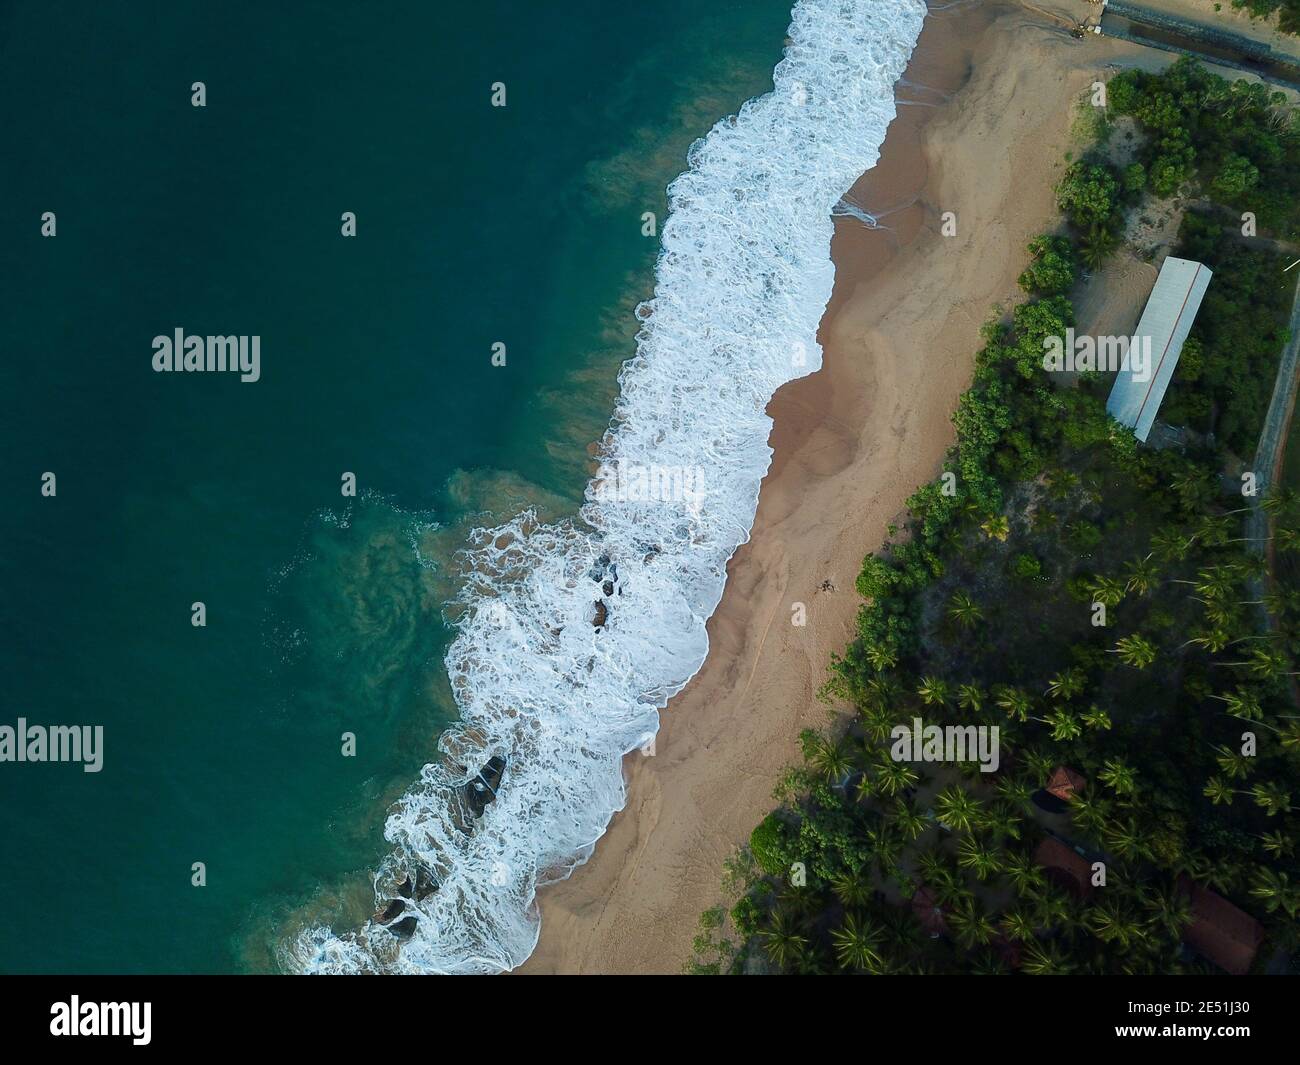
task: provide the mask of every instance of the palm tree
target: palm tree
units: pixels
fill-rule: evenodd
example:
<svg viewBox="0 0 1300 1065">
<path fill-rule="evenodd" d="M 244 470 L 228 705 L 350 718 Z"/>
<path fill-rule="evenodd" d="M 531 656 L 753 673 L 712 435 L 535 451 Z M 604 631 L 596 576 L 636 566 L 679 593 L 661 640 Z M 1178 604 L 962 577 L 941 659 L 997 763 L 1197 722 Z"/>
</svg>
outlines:
<svg viewBox="0 0 1300 1065">
<path fill-rule="evenodd" d="M 960 840 L 957 850 L 957 860 L 960 867 L 972 870 L 979 881 L 984 881 L 1001 870 L 1002 864 L 997 849 L 988 846 L 975 836 L 968 834 Z"/>
<path fill-rule="evenodd" d="M 1057 757 L 1051 752 L 1035 747 L 1023 752 L 1023 761 L 1030 780 L 1041 786 L 1046 782 L 1057 763 Z"/>
<path fill-rule="evenodd" d="M 885 796 L 892 797 L 914 786 L 919 781 L 919 773 L 910 762 L 895 761 L 885 753 L 872 764 L 875 771 L 875 789 Z"/>
<path fill-rule="evenodd" d="M 1135 592 L 1140 596 L 1146 596 L 1159 585 L 1158 568 L 1149 556 L 1144 558 L 1132 561 L 1126 566 L 1127 576 L 1125 583 L 1125 590 L 1129 592 Z"/>
<path fill-rule="evenodd" d="M 914 841 L 930 827 L 930 821 L 917 809 L 915 805 L 900 797 L 896 801 L 893 811 L 894 822 L 903 836 Z"/>
<path fill-rule="evenodd" d="M 1115 853 L 1122 858 L 1140 858 L 1149 859 L 1151 854 L 1146 835 L 1139 827 L 1135 819 L 1130 815 L 1125 821 L 1114 820 L 1103 832 L 1103 838 Z"/>
<path fill-rule="evenodd" d="M 1043 870 L 1027 854 L 1015 852 L 1006 857 L 1004 872 L 1019 895 L 1023 896 L 1040 890 L 1046 882 Z"/>
<path fill-rule="evenodd" d="M 1125 763 L 1117 759 L 1110 759 L 1105 761 L 1103 768 L 1098 774 L 1098 778 L 1104 783 L 1108 785 L 1119 795 L 1128 795 L 1134 793 L 1137 787 L 1136 779 L 1137 775 L 1136 771 Z"/>
<path fill-rule="evenodd" d="M 1046 692 L 1053 699 L 1069 699 L 1080 693 L 1086 685 L 1086 676 L 1082 670 L 1077 667 L 1073 667 L 1057 674 L 1049 680 Z"/>
<path fill-rule="evenodd" d="M 945 680 L 932 676 L 925 676 L 917 689 L 917 694 L 925 705 L 935 705 L 942 706 L 946 704 L 950 694 L 950 686 Z"/>
<path fill-rule="evenodd" d="M 997 929 L 989 915 L 972 899 L 966 899 L 959 905 L 953 908 L 946 918 L 948 924 L 960 945 L 969 951 L 992 942 L 997 933 Z"/>
<path fill-rule="evenodd" d="M 895 714 L 886 707 L 879 705 L 870 705 L 859 709 L 859 720 L 862 728 L 868 739 L 877 744 L 883 743 L 890 734 L 895 724 Z"/>
<path fill-rule="evenodd" d="M 936 797 L 937 815 L 940 822 L 952 830 L 969 831 L 981 804 L 960 787 L 951 786 L 946 788 Z"/>
<path fill-rule="evenodd" d="M 1067 975 L 1073 970 L 1073 964 L 1066 959 L 1055 942 L 1046 942 L 1034 941 L 1027 946 L 1023 957 L 1021 971 L 1028 975 Z"/>
<path fill-rule="evenodd" d="M 1032 941 L 1035 936 L 1035 927 L 1031 914 L 1027 910 L 1017 907 L 1005 913 L 1001 923 L 1002 929 L 1007 938 L 1019 942 L 1024 943 Z"/>
<path fill-rule="evenodd" d="M 1251 721 L 1263 721 L 1263 713 L 1258 692 L 1251 689 L 1238 687 L 1235 691 L 1227 695 L 1213 695 L 1209 697 L 1225 703 L 1228 708 L 1227 712 L 1229 716 Z"/>
<path fill-rule="evenodd" d="M 887 965 L 880 949 L 882 938 L 881 930 L 869 918 L 849 913 L 840 927 L 830 933 L 838 961 L 843 968 L 860 970 L 873 973 L 881 973 Z"/>
<path fill-rule="evenodd" d="M 1095 578 L 1089 586 L 1089 590 L 1095 602 L 1101 603 L 1109 607 L 1117 606 L 1123 599 L 1126 593 L 1126 587 L 1124 583 L 1113 577 L 1103 575 Z"/>
<path fill-rule="evenodd" d="M 1090 926 L 1098 937 L 1104 942 L 1115 943 L 1126 949 L 1145 938 L 1147 934 L 1141 922 L 1128 910 L 1116 902 L 1106 901 L 1098 904 L 1089 911 L 1088 920 Z"/>
<path fill-rule="evenodd" d="M 989 538 L 1005 542 L 1008 538 L 1010 531 L 1009 521 L 1005 515 L 991 515 L 979 526 Z"/>
<path fill-rule="evenodd" d="M 1269 833 L 1265 833 L 1259 837 L 1263 842 L 1265 850 L 1279 859 L 1291 856 L 1294 849 L 1293 840 L 1280 830 Z"/>
<path fill-rule="evenodd" d="M 1210 778 L 1203 790 L 1203 794 L 1210 799 L 1213 805 L 1231 805 L 1236 792 L 1231 785 L 1218 776 Z"/>
<path fill-rule="evenodd" d="M 960 589 L 951 597 L 948 610 L 948 616 L 962 628 L 968 631 L 974 628 L 983 618 L 983 612 L 966 591 Z"/>
<path fill-rule="evenodd" d="M 1012 717 L 1022 722 L 1028 720 L 1032 706 L 1032 701 L 1029 696 L 1020 689 L 1009 686 L 1002 686 L 998 691 L 995 699 L 996 705 L 1007 713 L 1008 717 Z"/>
<path fill-rule="evenodd" d="M 1083 724 L 1090 729 L 1111 730 L 1112 723 L 1108 712 L 1094 704 L 1089 706 L 1088 710 L 1081 713 L 1080 718 Z"/>
<path fill-rule="evenodd" d="M 1078 717 L 1065 708 L 1058 708 L 1048 713 L 1045 717 L 1033 719 L 1050 726 L 1053 740 L 1060 742 L 1068 742 L 1077 739 L 1082 733 L 1082 726 Z"/>
<path fill-rule="evenodd" d="M 1213 748 L 1216 755 L 1216 761 L 1222 771 L 1232 780 L 1244 779 L 1253 771 L 1254 763 L 1251 757 L 1224 745 Z"/>
<path fill-rule="evenodd" d="M 833 740 L 824 736 L 817 735 L 809 741 L 806 752 L 807 761 L 821 779 L 833 785 L 837 785 L 846 779 L 854 768 L 852 745 L 845 739 L 841 738 Z"/>
<path fill-rule="evenodd" d="M 1265 810 L 1266 816 L 1273 817 L 1280 813 L 1289 813 L 1292 809 L 1289 793 L 1279 784 L 1272 781 L 1256 783 L 1251 790 L 1251 794 L 1257 806 Z"/>
<path fill-rule="evenodd" d="M 926 849 L 920 853 L 917 859 L 918 870 L 924 882 L 934 887 L 945 881 L 953 878 L 953 873 L 945 856 L 938 849 Z"/>
<path fill-rule="evenodd" d="M 1113 807 L 1110 800 L 1086 794 L 1076 794 L 1071 806 L 1071 815 L 1074 822 L 1082 829 L 1094 835 L 1099 834 L 1109 822 Z"/>
<path fill-rule="evenodd" d="M 1265 866 L 1256 870 L 1249 893 L 1253 897 L 1259 899 L 1268 913 L 1273 913 L 1280 908 L 1290 917 L 1294 918 L 1300 910 L 1300 888 L 1290 883 L 1288 874 Z"/>
<path fill-rule="evenodd" d="M 898 652 L 892 645 L 880 643 L 872 643 L 866 647 L 864 654 L 874 670 L 881 672 L 892 668 L 898 663 Z"/>
<path fill-rule="evenodd" d="M 760 931 L 759 935 L 768 956 L 780 969 L 788 968 L 803 957 L 808 944 L 807 938 L 799 932 L 793 919 L 783 912 L 778 911 L 772 915 L 769 927 Z"/>
<path fill-rule="evenodd" d="M 902 686 L 897 677 L 888 673 L 878 673 L 866 681 L 865 688 L 870 699 L 875 703 L 881 706 L 890 706 L 902 695 Z"/>
<path fill-rule="evenodd" d="M 1184 930 L 1192 921 L 1190 898 L 1183 891 L 1152 885 L 1141 887 L 1138 894 L 1142 905 L 1149 915 L 1149 919 L 1152 925 L 1161 929 L 1173 937 L 1180 938 Z"/>
<path fill-rule="evenodd" d="M 830 878 L 830 885 L 834 894 L 846 908 L 865 905 L 871 900 L 873 889 L 870 879 L 864 870 L 853 871 L 845 869 L 838 872 Z"/>
<path fill-rule="evenodd" d="M 977 685 L 969 683 L 963 683 L 958 686 L 957 703 L 961 708 L 977 715 L 982 708 L 984 697 L 982 689 Z"/>
<path fill-rule="evenodd" d="M 1153 557 L 1159 561 L 1167 563 L 1181 559 L 1191 545 L 1190 538 L 1178 530 L 1170 527 L 1166 527 L 1156 531 L 1151 540 L 1151 554 L 1147 557 Z"/>
<path fill-rule="evenodd" d="M 991 834 L 997 839 L 1019 839 L 1021 835 L 1021 819 L 1012 803 L 1003 800 L 991 804 L 980 814 L 977 820 L 978 827 Z"/>
<path fill-rule="evenodd" d="M 1138 669 L 1143 669 L 1154 661 L 1157 655 L 1157 650 L 1154 644 L 1138 633 L 1134 633 L 1119 640 L 1113 650 L 1106 652 L 1117 654 L 1124 663 Z"/>
<path fill-rule="evenodd" d="M 1023 776 L 1006 773 L 998 773 L 993 785 L 1001 797 L 1009 803 L 1018 806 L 1022 806 L 1030 800 L 1034 789 Z"/>
</svg>

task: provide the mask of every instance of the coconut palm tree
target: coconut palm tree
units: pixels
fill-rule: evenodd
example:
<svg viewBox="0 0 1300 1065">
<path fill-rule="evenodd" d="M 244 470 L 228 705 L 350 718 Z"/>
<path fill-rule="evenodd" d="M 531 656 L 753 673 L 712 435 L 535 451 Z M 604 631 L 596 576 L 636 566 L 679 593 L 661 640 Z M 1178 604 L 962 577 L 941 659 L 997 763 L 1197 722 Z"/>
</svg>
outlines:
<svg viewBox="0 0 1300 1065">
<path fill-rule="evenodd" d="M 833 739 L 820 735 L 815 735 L 808 739 L 805 751 L 806 760 L 819 778 L 832 785 L 840 785 L 854 770 L 853 748 L 846 738 Z"/>
<path fill-rule="evenodd" d="M 951 829 L 959 831 L 969 831 L 982 805 L 961 787 L 951 786 L 942 791 L 936 798 L 937 817 L 940 822 Z"/>
<path fill-rule="evenodd" d="M 1027 853 L 1012 852 L 1005 858 L 1004 873 L 1018 894 L 1023 897 L 1041 890 L 1045 883 L 1045 876 L 1042 870 Z"/>
<path fill-rule="evenodd" d="M 1024 751 L 1021 755 L 1028 781 L 1040 787 L 1048 780 L 1058 760 L 1054 752 L 1037 747 L 1033 747 Z"/>
<path fill-rule="evenodd" d="M 957 849 L 957 859 L 959 867 L 971 870 L 979 881 L 985 881 L 1000 871 L 1002 864 L 998 849 L 985 843 L 973 834 L 967 834 L 959 841 Z"/>
<path fill-rule="evenodd" d="M 1010 532 L 1009 519 L 1003 515 L 991 515 L 979 526 L 988 538 L 1004 542 L 1008 539 Z"/>
<path fill-rule="evenodd" d="M 1160 929 L 1172 937 L 1179 938 L 1192 920 L 1190 900 L 1186 894 L 1175 887 L 1155 885 L 1146 885 L 1139 889 L 1138 896 L 1152 926 Z"/>
<path fill-rule="evenodd" d="M 1226 703 L 1228 715 L 1245 720 L 1256 721 L 1263 721 L 1263 713 L 1258 692 L 1251 689 L 1238 687 L 1235 691 L 1226 695 L 1211 695 L 1210 698 Z"/>
<path fill-rule="evenodd" d="M 1021 835 L 1021 819 L 1014 805 L 1004 800 L 1000 800 L 991 804 L 982 811 L 977 820 L 978 827 L 990 834 L 996 839 L 1019 839 Z"/>
<path fill-rule="evenodd" d="M 1032 706 L 1032 700 L 1026 693 L 1017 688 L 1004 685 L 996 691 L 995 702 L 997 706 L 1005 711 L 1008 716 L 1023 722 L 1028 720 Z"/>
<path fill-rule="evenodd" d="M 883 751 L 873 764 L 875 790 L 884 796 L 893 797 L 916 785 L 919 780 L 919 773 L 910 762 L 895 761 Z"/>
<path fill-rule="evenodd" d="M 1253 758 L 1225 745 L 1218 745 L 1214 749 L 1217 764 L 1230 780 L 1244 779 L 1254 770 L 1254 762 Z"/>
<path fill-rule="evenodd" d="M 785 969 L 797 963 L 804 955 L 808 946 L 807 937 L 800 932 L 794 919 L 782 911 L 778 910 L 772 914 L 768 927 L 759 931 L 759 938 L 769 958 L 780 968 Z"/>
<path fill-rule="evenodd" d="M 1070 699 L 1082 692 L 1086 684 L 1086 673 L 1077 667 L 1072 667 L 1056 674 L 1050 679 L 1045 693 L 1054 699 Z"/>
<path fill-rule="evenodd" d="M 1157 656 L 1157 649 L 1154 644 L 1138 633 L 1134 633 L 1119 640 L 1113 650 L 1106 652 L 1117 654 L 1122 662 L 1137 669 L 1144 669 L 1153 662 Z"/>
<path fill-rule="evenodd" d="M 1126 569 L 1125 591 L 1133 592 L 1143 597 L 1147 595 L 1159 585 L 1158 567 L 1148 555 L 1147 557 L 1129 562 Z"/>
<path fill-rule="evenodd" d="M 1130 815 L 1126 820 L 1113 820 L 1103 831 L 1102 835 L 1107 844 L 1119 857 L 1127 859 L 1133 858 L 1150 859 L 1151 853 L 1147 835 L 1138 825 L 1135 818 Z"/>
<path fill-rule="evenodd" d="M 1116 606 L 1125 598 L 1126 588 L 1124 582 L 1110 576 L 1102 575 L 1097 577 L 1089 584 L 1088 589 L 1093 598 L 1094 602 L 1101 603 L 1108 607 Z"/>
<path fill-rule="evenodd" d="M 1098 772 L 1098 779 L 1112 788 L 1119 795 L 1131 795 L 1137 790 L 1137 771 L 1125 763 L 1117 759 L 1109 759 L 1104 762 L 1102 770 Z"/>
<path fill-rule="evenodd" d="M 1095 730 L 1111 730 L 1112 724 L 1108 711 L 1091 704 L 1088 709 L 1080 714 L 1080 719 L 1087 728 Z"/>
<path fill-rule="evenodd" d="M 902 835 L 909 840 L 915 840 L 927 830 L 931 824 L 930 820 L 913 804 L 901 797 L 896 800 L 892 812 L 894 823 Z"/>
<path fill-rule="evenodd" d="M 898 659 L 897 649 L 890 644 L 880 643 L 871 643 L 865 649 L 864 654 L 873 669 L 880 673 L 897 665 Z"/>
<path fill-rule="evenodd" d="M 875 704 L 883 706 L 891 706 L 903 695 L 903 689 L 900 680 L 891 673 L 882 672 L 870 677 L 865 684 L 865 688 L 868 699 Z"/>
<path fill-rule="evenodd" d="M 867 917 L 854 913 L 848 913 L 841 926 L 830 933 L 837 960 L 843 968 L 875 973 L 882 973 L 887 966 L 881 949 L 883 938 L 880 928 Z"/>
<path fill-rule="evenodd" d="M 1060 742 L 1069 742 L 1078 738 L 1082 733 L 1082 725 L 1080 719 L 1067 708 L 1062 707 L 1053 710 L 1044 717 L 1032 719 L 1050 726 L 1053 740 Z"/>
<path fill-rule="evenodd" d="M 963 683 L 958 686 L 957 693 L 957 703 L 962 709 L 974 714 L 978 714 L 982 708 L 985 695 L 979 686 L 971 683 Z"/>
<path fill-rule="evenodd" d="M 1085 793 L 1081 794 L 1076 793 L 1071 805 L 1071 815 L 1074 823 L 1094 836 L 1100 834 L 1108 823 L 1113 812 L 1113 802 L 1102 797 Z"/>
<path fill-rule="evenodd" d="M 1151 540 L 1151 551 L 1148 557 L 1166 563 L 1177 561 L 1184 557 L 1191 544 L 1191 538 L 1184 533 L 1172 527 L 1164 527 L 1156 531 Z"/>
<path fill-rule="evenodd" d="M 866 736 L 872 743 L 877 744 L 883 743 L 889 736 L 896 722 L 896 715 L 885 706 L 877 705 L 869 705 L 859 708 L 859 723 Z"/>
<path fill-rule="evenodd" d="M 1237 792 L 1231 785 L 1220 777 L 1216 776 L 1210 778 L 1203 790 L 1203 794 L 1215 805 L 1231 805 Z"/>
<path fill-rule="evenodd" d="M 830 885 L 834 894 L 845 907 L 849 908 L 866 905 L 871 899 L 874 891 L 870 878 L 865 868 L 856 871 L 845 869 L 839 871 L 830 878 Z"/>
<path fill-rule="evenodd" d="M 1292 810 L 1290 795 L 1282 785 L 1273 781 L 1255 783 L 1250 792 L 1256 805 L 1263 809 L 1268 817 L 1272 817 L 1282 813 L 1288 813 Z"/>
<path fill-rule="evenodd" d="M 1014 806 L 1022 806 L 1030 800 L 1034 789 L 1023 776 L 1003 772 L 996 775 L 994 786 L 999 795 L 1008 803 Z"/>
<path fill-rule="evenodd" d="M 1103 942 L 1114 943 L 1126 950 L 1147 936 L 1146 928 L 1133 912 L 1116 901 L 1103 901 L 1090 909 L 1087 919 L 1089 926 Z"/>
<path fill-rule="evenodd" d="M 1290 857 L 1294 850 L 1294 844 L 1292 839 L 1280 830 L 1262 834 L 1259 838 L 1263 841 L 1264 849 L 1278 859 Z"/>
<path fill-rule="evenodd" d="M 983 618 L 983 612 L 966 591 L 958 590 L 949 600 L 948 615 L 953 621 L 963 629 L 969 631 L 975 627 Z"/>
<path fill-rule="evenodd" d="M 917 694 L 925 705 L 931 705 L 944 706 L 950 697 L 950 685 L 942 679 L 932 676 L 925 676 L 917 689 Z"/>
<path fill-rule="evenodd" d="M 1273 913 L 1280 909 L 1293 919 L 1300 910 L 1300 887 L 1291 884 L 1287 873 L 1264 866 L 1258 868 L 1254 874 L 1249 892 L 1250 896 L 1259 900 L 1268 913 Z"/>
<path fill-rule="evenodd" d="M 1022 960 L 1021 971 L 1027 975 L 1067 975 L 1075 969 L 1073 963 L 1066 958 L 1057 943 L 1053 941 L 1044 942 L 1035 940 L 1027 945 Z"/>
</svg>

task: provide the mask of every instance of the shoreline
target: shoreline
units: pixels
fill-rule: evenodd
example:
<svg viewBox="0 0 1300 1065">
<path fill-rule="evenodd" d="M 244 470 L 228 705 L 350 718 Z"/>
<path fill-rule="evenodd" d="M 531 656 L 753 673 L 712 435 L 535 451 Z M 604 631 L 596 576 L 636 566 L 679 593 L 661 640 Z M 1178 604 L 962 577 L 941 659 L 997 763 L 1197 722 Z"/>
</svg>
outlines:
<svg viewBox="0 0 1300 1065">
<path fill-rule="evenodd" d="M 836 284 L 821 323 L 822 370 L 781 387 L 771 402 L 773 455 L 750 538 L 731 560 L 723 601 L 709 622 L 710 653 L 702 669 L 664 711 L 653 758 L 634 753 L 624 760 L 629 797 L 587 864 L 538 894 L 542 921 L 538 945 L 520 973 L 679 973 L 688 960 L 700 913 L 722 901 L 723 863 L 774 804 L 770 794 L 786 768 L 797 761 L 800 729 L 824 723 L 826 710 L 815 698 L 832 658 L 850 641 L 859 601 L 853 585 L 864 556 L 882 545 L 913 491 L 934 476 L 955 434 L 949 418 L 970 378 L 981 325 L 994 307 L 1014 297 L 1027 241 L 1057 220 L 1052 191 L 1067 145 L 1076 99 L 1104 66 L 1133 46 L 1072 39 L 1060 22 L 1007 3 L 930 15 L 895 98 L 928 102 L 939 97 L 908 85 L 925 85 L 951 95 L 940 106 L 900 103 L 877 165 L 853 186 L 852 199 L 881 218 L 889 230 L 873 231 L 852 218 L 837 221 L 831 249 Z M 956 236 L 939 232 L 946 210 L 956 213 Z M 791 624 L 795 603 L 805 604 L 806 626 Z"/>
</svg>

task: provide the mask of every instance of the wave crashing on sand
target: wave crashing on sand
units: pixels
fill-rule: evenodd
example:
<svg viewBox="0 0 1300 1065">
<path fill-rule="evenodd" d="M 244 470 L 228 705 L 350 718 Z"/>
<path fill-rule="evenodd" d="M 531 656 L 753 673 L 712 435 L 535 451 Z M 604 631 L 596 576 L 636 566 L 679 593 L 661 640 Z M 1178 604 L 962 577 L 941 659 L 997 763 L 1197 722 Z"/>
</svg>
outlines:
<svg viewBox="0 0 1300 1065">
<path fill-rule="evenodd" d="M 394 806 L 384 832 L 393 850 L 375 877 L 384 918 L 342 935 L 320 926 L 303 930 L 286 952 L 285 967 L 304 972 L 491 973 L 517 967 L 532 953 L 539 931 L 535 892 L 585 861 L 626 799 L 621 759 L 654 737 L 661 707 L 699 670 L 708 650 L 705 624 L 721 600 L 728 561 L 749 535 L 770 457 L 768 403 L 778 387 L 821 366 L 816 331 L 832 290 L 832 210 L 851 185 L 874 164 L 895 111 L 894 89 L 915 46 L 927 10 L 921 0 L 804 0 L 794 7 L 786 54 L 774 71 L 774 89 L 718 124 L 688 152 L 688 169 L 671 184 L 653 298 L 638 308 L 637 352 L 620 373 L 620 399 L 597 459 L 604 468 L 686 471 L 704 493 L 609 492 L 593 480 L 577 519 L 545 525 L 527 513 L 498 528 L 475 530 L 463 558 L 468 579 L 458 598 L 458 632 L 445 661 L 461 719 L 438 740 L 443 755 Z M 495 791 L 466 791 L 493 758 L 506 762 Z"/>
</svg>

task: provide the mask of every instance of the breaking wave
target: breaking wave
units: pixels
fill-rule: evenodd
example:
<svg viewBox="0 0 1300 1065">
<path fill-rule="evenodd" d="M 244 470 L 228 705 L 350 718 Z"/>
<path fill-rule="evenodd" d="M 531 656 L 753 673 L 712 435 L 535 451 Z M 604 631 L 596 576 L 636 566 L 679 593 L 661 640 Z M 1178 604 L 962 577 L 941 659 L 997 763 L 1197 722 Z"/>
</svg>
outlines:
<svg viewBox="0 0 1300 1065">
<path fill-rule="evenodd" d="M 656 734 L 659 710 L 700 668 L 708 651 L 705 624 L 722 597 L 727 561 L 748 538 L 770 456 L 767 404 L 779 385 L 818 369 L 822 358 L 815 334 L 832 289 L 832 209 L 857 178 L 874 164 L 895 109 L 893 89 L 915 45 L 926 12 L 922 0 L 804 0 L 794 7 L 786 54 L 774 71 L 774 92 L 750 101 L 691 148 L 688 170 L 672 182 L 653 299 L 638 307 L 637 351 L 620 372 L 621 397 L 598 457 L 605 471 L 684 471 L 695 492 L 611 491 L 598 474 L 576 519 L 546 525 L 527 513 L 500 527 L 474 531 L 464 557 L 468 580 L 459 596 L 459 631 L 445 660 L 461 717 L 438 741 L 442 755 L 393 808 L 384 833 L 394 850 L 376 875 L 376 895 L 385 912 L 354 933 L 310 927 L 288 948 L 287 967 L 308 972 L 486 973 L 513 968 L 529 957 L 540 930 L 535 893 L 585 861 L 626 798 L 621 760 Z"/>
</svg>

